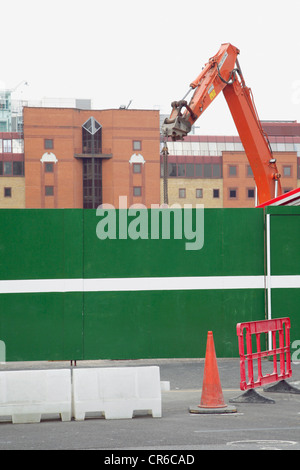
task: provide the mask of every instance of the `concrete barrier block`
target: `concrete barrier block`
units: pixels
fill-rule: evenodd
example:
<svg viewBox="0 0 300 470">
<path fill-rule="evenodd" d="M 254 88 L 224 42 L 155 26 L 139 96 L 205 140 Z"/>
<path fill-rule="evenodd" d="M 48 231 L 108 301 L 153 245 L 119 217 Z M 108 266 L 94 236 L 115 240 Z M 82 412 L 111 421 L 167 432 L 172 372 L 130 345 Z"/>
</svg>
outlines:
<svg viewBox="0 0 300 470">
<path fill-rule="evenodd" d="M 146 411 L 154 417 L 161 417 L 161 398 L 160 375 L 159 367 L 153 366 L 148 367 L 99 368 L 81 369 L 73 369 L 73 376 L 72 390 L 73 398 L 73 415 L 76 420 L 84 420 L 86 413 L 102 413 L 106 419 L 121 419 L 132 418 L 134 411 Z"/>
<path fill-rule="evenodd" d="M 40 422 L 42 414 L 59 414 L 62 421 L 71 421 L 71 370 L 61 369 L 59 370 L 0 371 L 0 416 L 7 417 L 11 417 L 13 423 L 27 423 Z"/>
</svg>

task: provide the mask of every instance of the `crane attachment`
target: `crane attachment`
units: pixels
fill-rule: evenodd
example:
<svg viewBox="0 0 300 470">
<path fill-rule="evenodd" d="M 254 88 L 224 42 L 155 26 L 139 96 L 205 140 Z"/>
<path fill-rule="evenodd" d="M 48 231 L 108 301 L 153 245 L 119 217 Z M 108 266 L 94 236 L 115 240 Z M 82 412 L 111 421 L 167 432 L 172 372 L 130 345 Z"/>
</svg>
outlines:
<svg viewBox="0 0 300 470">
<path fill-rule="evenodd" d="M 251 89 L 247 87 L 238 61 L 239 49 L 230 44 L 222 44 L 216 55 L 212 57 L 195 80 L 191 82 L 189 91 L 182 100 L 171 103 L 172 110 L 169 118 L 165 119 L 162 128 L 162 134 L 165 142 L 170 139 L 174 141 L 181 140 L 190 132 L 192 126 L 219 94 L 222 91 L 234 121 L 255 179 L 259 203 L 261 204 L 282 194 L 280 179 L 276 164 L 276 160 L 273 156 L 267 135 L 263 130 L 255 107 Z M 187 103 L 186 97 L 193 90 L 192 98 Z"/>
</svg>

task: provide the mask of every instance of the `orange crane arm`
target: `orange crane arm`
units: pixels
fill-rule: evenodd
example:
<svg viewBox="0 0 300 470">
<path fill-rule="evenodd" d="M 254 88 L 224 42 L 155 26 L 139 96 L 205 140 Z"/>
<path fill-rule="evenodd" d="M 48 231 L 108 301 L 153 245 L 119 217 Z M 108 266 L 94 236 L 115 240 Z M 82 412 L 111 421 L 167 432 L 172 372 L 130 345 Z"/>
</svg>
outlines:
<svg viewBox="0 0 300 470">
<path fill-rule="evenodd" d="M 277 170 L 276 161 L 273 157 L 267 136 L 263 130 L 255 107 L 250 88 L 246 86 L 237 57 L 240 51 L 231 44 L 222 44 L 217 54 L 209 60 L 198 77 L 190 85 L 190 91 L 195 90 L 189 103 L 185 102 L 186 95 L 183 100 L 173 102 L 170 117 L 165 120 L 161 130 L 166 139 L 170 137 L 174 141 L 183 139 L 190 131 L 192 126 L 195 122 L 221 91 L 223 92 L 234 121 L 253 173 L 257 188 L 258 198 L 260 204 L 282 194 L 279 174 Z"/>
</svg>

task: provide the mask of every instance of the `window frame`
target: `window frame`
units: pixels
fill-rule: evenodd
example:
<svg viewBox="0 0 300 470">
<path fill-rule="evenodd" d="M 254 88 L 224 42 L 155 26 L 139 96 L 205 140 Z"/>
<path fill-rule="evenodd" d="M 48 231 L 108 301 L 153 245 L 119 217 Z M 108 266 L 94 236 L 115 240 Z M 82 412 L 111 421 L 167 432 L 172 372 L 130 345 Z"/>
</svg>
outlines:
<svg viewBox="0 0 300 470">
<path fill-rule="evenodd" d="M 3 161 L 3 176 L 13 176 L 13 162 L 11 161 Z M 10 170 L 11 171 L 7 172 L 7 169 L 10 165 Z"/>
<path fill-rule="evenodd" d="M 195 192 L 196 192 L 196 194 L 195 194 L 197 199 L 203 198 L 203 188 L 196 188 Z M 197 193 L 199 191 L 201 192 L 200 194 L 202 195 L 198 195 Z"/>
<path fill-rule="evenodd" d="M 142 172 L 142 164 L 140 163 L 133 163 L 132 166 L 132 170 L 134 174 L 141 174 Z"/>
<path fill-rule="evenodd" d="M 136 140 L 136 139 L 132 141 L 132 149 L 135 151 L 141 151 L 142 149 L 142 141 L 140 140 Z"/>
<path fill-rule="evenodd" d="M 141 197 L 142 195 L 142 187 L 140 186 L 133 186 L 133 197 Z M 139 194 L 136 194 L 137 189 L 139 192 Z"/>
<path fill-rule="evenodd" d="M 231 178 L 237 178 L 238 176 L 238 166 L 234 164 L 229 164 L 228 167 L 228 177 Z M 233 170 L 235 170 L 235 174 L 231 174 L 231 170 L 235 169 Z"/>
<path fill-rule="evenodd" d="M 44 169 L 45 173 L 54 173 L 54 163 L 52 162 L 45 162 L 44 165 Z M 48 169 L 51 168 L 51 170 Z"/>
<path fill-rule="evenodd" d="M 247 195 L 247 199 L 254 199 L 255 197 L 255 188 L 248 188 L 246 189 L 247 193 L 246 193 Z M 249 193 L 251 191 L 253 191 L 253 196 L 250 196 Z"/>
<path fill-rule="evenodd" d="M 179 199 L 185 199 L 186 197 L 186 188 L 179 188 L 178 191 L 178 195 Z M 182 194 L 184 195 L 181 195 L 181 193 L 182 191 L 183 192 Z"/>
<path fill-rule="evenodd" d="M 44 149 L 45 149 L 49 150 L 54 149 L 54 139 L 48 138 L 44 138 Z"/>
<path fill-rule="evenodd" d="M 4 139 L 6 138 L 2 139 L 3 151 L 3 153 L 12 153 L 12 140 L 10 139 Z"/>
<path fill-rule="evenodd" d="M 24 176 L 24 162 L 22 161 L 13 161 L 12 164 L 12 168 L 13 176 Z M 17 171 L 17 167 L 20 166 L 20 172 Z"/>
<path fill-rule="evenodd" d="M 283 172 L 282 177 L 287 178 L 291 178 L 292 176 L 292 165 L 284 165 L 282 166 Z M 289 175 L 285 174 L 285 170 L 289 169 L 287 170 L 289 170 Z"/>
<path fill-rule="evenodd" d="M 234 187 L 235 188 L 228 188 L 228 199 L 233 200 L 237 200 L 238 198 L 238 188 Z M 235 192 L 235 196 L 231 195 L 231 192 Z"/>
<path fill-rule="evenodd" d="M 254 177 L 253 172 L 253 171 L 250 164 L 246 165 L 246 177 L 252 178 Z"/>
<path fill-rule="evenodd" d="M 8 198 L 7 197 L 11 198 L 12 196 L 12 188 L 10 187 L 4 187 L 4 198 Z"/>
<path fill-rule="evenodd" d="M 54 195 L 54 186 L 52 185 L 45 185 L 45 197 L 53 197 Z M 52 191 L 50 191 L 52 193 L 49 193 L 49 192 L 50 188 Z"/>
</svg>

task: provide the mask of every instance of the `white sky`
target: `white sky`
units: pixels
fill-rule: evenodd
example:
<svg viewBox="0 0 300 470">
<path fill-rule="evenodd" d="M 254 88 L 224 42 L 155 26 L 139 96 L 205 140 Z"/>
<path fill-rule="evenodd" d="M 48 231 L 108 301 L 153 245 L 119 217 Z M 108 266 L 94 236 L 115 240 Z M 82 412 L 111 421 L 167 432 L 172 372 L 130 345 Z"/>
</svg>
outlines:
<svg viewBox="0 0 300 470">
<path fill-rule="evenodd" d="M 116 108 L 132 100 L 131 109 L 160 109 L 162 113 L 169 113 L 171 101 L 181 99 L 210 57 L 216 54 L 221 44 L 230 42 L 240 49 L 239 61 L 247 84 L 252 90 L 260 120 L 300 120 L 300 65 L 299 50 L 300 0 L 253 0 L 246 2 L 239 0 L 214 0 L 210 2 L 202 0 L 80 0 L 0 0 L 1 24 L 0 33 L 1 47 L 0 88 L 13 88 L 25 79 L 30 86 L 21 86 L 13 95 L 13 99 L 72 98 L 88 98 L 92 100 L 92 106 L 99 109 Z M 237 134 L 224 98 L 221 93 L 197 123 L 200 134 Z"/>
</svg>

